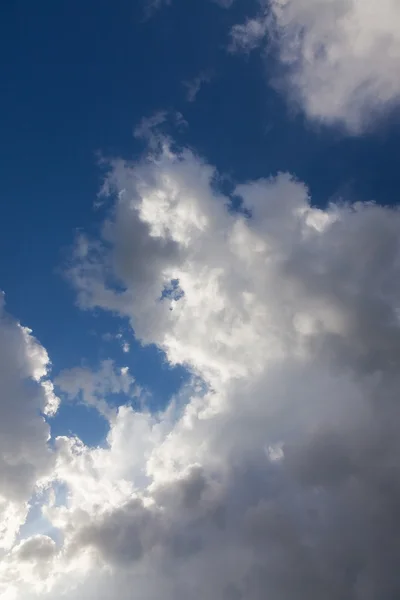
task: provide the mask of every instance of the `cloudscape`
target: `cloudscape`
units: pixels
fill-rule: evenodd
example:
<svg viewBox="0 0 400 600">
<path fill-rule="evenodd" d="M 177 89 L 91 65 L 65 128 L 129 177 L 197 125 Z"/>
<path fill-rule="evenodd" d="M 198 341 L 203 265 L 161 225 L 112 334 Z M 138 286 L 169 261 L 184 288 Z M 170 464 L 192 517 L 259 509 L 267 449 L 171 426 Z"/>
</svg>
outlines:
<svg viewBox="0 0 400 600">
<path fill-rule="evenodd" d="M 2 215 L 0 230 L 0 600 L 203 600 L 392 600 L 400 595 L 400 297 L 399 124 L 400 4 L 394 0 L 200 0 L 32 3 L 25 0 L 1 8 L 4 94 L 2 98 Z"/>
</svg>

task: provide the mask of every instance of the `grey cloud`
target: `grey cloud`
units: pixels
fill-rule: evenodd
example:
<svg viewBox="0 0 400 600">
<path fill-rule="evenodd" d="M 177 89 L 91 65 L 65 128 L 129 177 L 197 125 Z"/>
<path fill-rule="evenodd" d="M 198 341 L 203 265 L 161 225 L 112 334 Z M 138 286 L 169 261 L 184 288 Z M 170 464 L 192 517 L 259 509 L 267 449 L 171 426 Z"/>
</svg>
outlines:
<svg viewBox="0 0 400 600">
<path fill-rule="evenodd" d="M 47 442 L 49 435 L 49 428 L 40 412 L 46 409 L 46 391 L 38 381 L 46 372 L 49 360 L 45 351 L 27 329 L 22 328 L 20 324 L 7 314 L 3 305 L 3 298 L 0 298 L 0 379 L 2 383 L 0 395 L 0 496 L 17 501 L 25 501 L 29 499 L 38 478 L 43 475 L 51 468 L 52 458 Z"/>
<path fill-rule="evenodd" d="M 252 216 L 248 218 L 224 210 L 229 201 L 216 195 L 211 183 L 214 171 L 190 152 L 169 156 L 170 148 L 133 168 L 119 163 L 113 174 L 117 191 L 126 190 L 148 227 L 143 233 L 161 243 L 174 239 L 172 254 L 157 250 L 153 265 L 147 270 L 145 253 L 139 253 L 144 265 L 129 262 L 121 273 L 130 299 L 121 309 L 133 320 L 140 320 L 149 306 L 158 306 L 161 283 L 167 273 L 175 273 L 184 296 L 165 299 L 172 310 L 168 317 L 155 313 L 155 326 L 146 328 L 146 338 L 165 348 L 168 357 L 185 363 L 204 379 L 205 393 L 196 392 L 146 464 L 151 485 L 142 492 L 150 505 L 121 506 L 87 527 L 82 540 L 97 547 L 104 559 L 131 582 L 139 582 L 144 599 L 168 598 L 234 598 L 282 600 L 322 597 L 334 600 L 392 600 L 400 591 L 397 563 L 400 558 L 399 531 L 400 481 L 399 409 L 398 405 L 400 340 L 399 297 L 400 215 L 398 209 L 372 205 L 333 205 L 323 211 L 312 208 L 306 187 L 285 174 L 240 186 L 236 189 Z M 125 254 L 130 254 L 129 227 L 120 242 Z M 126 224 L 126 207 L 116 204 L 115 224 L 120 210 Z M 109 243 L 118 247 L 121 238 L 116 234 Z"/>
<path fill-rule="evenodd" d="M 179 257 L 179 249 L 176 243 L 170 239 L 161 239 L 150 234 L 149 226 L 141 220 L 135 209 L 131 198 L 122 199 L 117 222 L 108 226 L 104 236 L 116 249 L 113 266 L 117 276 L 120 280 L 137 287 L 138 291 L 146 287 L 148 281 L 152 281 L 163 268 L 168 265 Z M 115 243 L 118 235 L 118 244 Z"/>
<path fill-rule="evenodd" d="M 40 562 L 49 560 L 56 554 L 57 548 L 55 542 L 50 537 L 43 535 L 37 535 L 35 536 L 23 541 L 18 547 L 16 551 L 19 559 L 22 561 L 29 561 Z"/>
<path fill-rule="evenodd" d="M 77 547 L 93 546 L 98 549 L 105 560 L 115 564 L 124 565 L 141 559 L 144 553 L 149 550 L 157 541 L 159 525 L 159 518 L 156 512 L 145 508 L 140 500 L 132 500 L 122 508 L 107 514 L 96 523 L 86 526 L 80 531 L 75 543 Z"/>
</svg>

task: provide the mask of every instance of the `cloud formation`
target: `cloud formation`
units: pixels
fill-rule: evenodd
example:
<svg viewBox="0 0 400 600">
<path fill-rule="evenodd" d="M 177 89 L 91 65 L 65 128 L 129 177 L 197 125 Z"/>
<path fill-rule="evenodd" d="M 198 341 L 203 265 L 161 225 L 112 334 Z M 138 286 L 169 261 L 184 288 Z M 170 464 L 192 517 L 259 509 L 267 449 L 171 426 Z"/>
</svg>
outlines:
<svg viewBox="0 0 400 600">
<path fill-rule="evenodd" d="M 186 88 L 186 98 L 188 102 L 193 102 L 196 100 L 197 96 L 204 84 L 210 83 L 214 74 L 210 71 L 202 71 L 193 79 L 188 81 L 184 81 L 183 84 Z"/>
<path fill-rule="evenodd" d="M 0 549 L 6 549 L 12 546 L 20 526 L 24 523 L 28 510 L 28 502 L 35 490 L 52 468 L 52 456 L 47 444 L 50 430 L 43 415 L 55 413 L 58 403 L 51 382 L 46 379 L 49 367 L 49 358 L 46 351 L 32 335 L 31 331 L 16 321 L 6 312 L 4 294 L 0 295 L 0 378 L 1 382 L 0 401 Z"/>
<path fill-rule="evenodd" d="M 390 599 L 398 595 L 400 473 L 399 410 L 398 404 L 400 341 L 399 300 L 400 211 L 374 204 L 332 204 L 323 209 L 313 208 L 306 185 L 285 173 L 235 186 L 240 208 L 233 210 L 231 199 L 218 191 L 218 172 L 189 149 L 180 149 L 159 135 L 144 158 L 135 164 L 118 160 L 110 164 L 108 189 L 115 200 L 98 239 L 80 238 L 70 274 L 82 309 L 98 307 L 127 317 L 142 343 L 156 343 L 172 364 L 186 364 L 193 377 L 162 414 L 154 414 L 125 405 L 116 410 L 104 448 L 89 448 L 76 438 L 62 437 L 55 440 L 55 464 L 49 484 L 51 491 L 42 511 L 63 539 L 55 545 L 47 535 L 21 540 L 3 562 L 0 579 L 5 591 L 11 579 L 16 598 L 113 599 L 128 600 L 136 589 L 144 600 L 172 599 L 257 600 L 287 600 L 314 597 L 351 600 Z M 73 396 L 79 388 L 89 398 L 123 385 L 112 364 L 93 375 L 83 370 L 65 373 L 57 383 Z"/>
<path fill-rule="evenodd" d="M 289 97 L 290 101 L 302 108 L 308 117 L 319 122 L 343 124 L 351 133 L 360 133 L 399 102 L 400 86 L 397 75 L 400 65 L 400 34 L 397 25 L 400 18 L 400 4 L 394 0 L 384 0 L 377 5 L 374 0 L 272 0 L 264 3 L 259 15 L 235 27 L 232 32 L 233 47 L 248 50 L 267 41 L 270 49 L 275 46 L 282 69 L 273 82 Z"/>
<path fill-rule="evenodd" d="M 86 367 L 75 367 L 71 369 L 65 369 L 59 373 L 54 382 L 62 393 L 70 400 L 78 400 L 89 406 L 95 407 L 103 416 L 109 420 L 113 418 L 115 410 L 110 406 L 109 399 L 111 395 L 122 394 L 125 399 L 134 394 L 134 380 L 129 373 L 128 367 L 117 368 L 112 360 L 103 360 L 97 373 Z"/>
</svg>

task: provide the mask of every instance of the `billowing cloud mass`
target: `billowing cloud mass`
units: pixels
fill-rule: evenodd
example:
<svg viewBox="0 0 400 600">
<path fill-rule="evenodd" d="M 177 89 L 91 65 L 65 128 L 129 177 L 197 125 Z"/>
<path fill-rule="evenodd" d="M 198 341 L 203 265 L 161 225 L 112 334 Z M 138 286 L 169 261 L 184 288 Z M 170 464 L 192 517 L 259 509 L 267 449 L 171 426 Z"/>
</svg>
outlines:
<svg viewBox="0 0 400 600">
<path fill-rule="evenodd" d="M 54 393 L 52 383 L 46 379 L 49 366 L 49 358 L 45 350 L 33 336 L 31 331 L 16 321 L 6 312 L 4 295 L 0 294 L 0 379 L 1 383 L 0 396 L 0 552 L 12 546 L 19 529 L 24 522 L 29 508 L 28 503 L 33 493 L 40 489 L 40 481 L 48 474 L 52 467 L 52 456 L 47 444 L 49 436 L 49 428 L 44 419 L 44 414 L 52 414 L 57 409 L 58 401 Z"/>
<path fill-rule="evenodd" d="M 177 150 L 165 139 L 139 163 L 111 162 L 107 188 L 116 201 L 104 223 L 100 239 L 79 238 L 70 275 L 82 308 L 100 307 L 128 318 L 142 343 L 156 343 L 172 364 L 185 364 L 193 376 L 162 414 L 151 414 L 128 403 L 114 414 L 105 446 L 89 449 L 78 438 L 62 437 L 54 442 L 55 462 L 41 510 L 58 535 L 38 535 L 19 541 L 3 560 L 0 571 L 3 598 L 129 599 L 137 595 L 142 599 L 285 600 L 316 598 L 356 600 L 391 599 L 399 595 L 400 521 L 399 367 L 400 353 L 400 216 L 398 210 L 373 204 L 332 204 L 323 209 L 314 208 L 305 185 L 286 173 L 238 185 L 233 193 L 243 202 L 235 211 L 229 198 L 218 192 L 218 173 L 189 149 Z M 57 382 L 69 394 L 103 392 L 98 373 L 76 371 L 77 383 L 68 371 Z M 107 382 L 115 367 L 103 365 Z M 111 378 L 119 390 L 124 384 Z"/>
<path fill-rule="evenodd" d="M 343 123 L 351 133 L 358 133 L 369 126 L 376 117 L 384 113 L 399 101 L 400 89 L 398 74 L 400 66 L 400 3 L 396 0 L 383 0 L 378 3 L 374 0 L 272 0 L 263 2 L 264 8 L 259 15 L 235 27 L 232 32 L 234 47 L 249 50 L 267 40 L 270 49 L 275 43 L 282 69 L 275 80 L 275 84 L 288 94 L 291 101 L 300 106 L 311 119 L 329 123 Z"/>
<path fill-rule="evenodd" d="M 235 0 L 211 0 L 214 2 L 224 8 L 230 8 L 233 4 Z"/>
</svg>

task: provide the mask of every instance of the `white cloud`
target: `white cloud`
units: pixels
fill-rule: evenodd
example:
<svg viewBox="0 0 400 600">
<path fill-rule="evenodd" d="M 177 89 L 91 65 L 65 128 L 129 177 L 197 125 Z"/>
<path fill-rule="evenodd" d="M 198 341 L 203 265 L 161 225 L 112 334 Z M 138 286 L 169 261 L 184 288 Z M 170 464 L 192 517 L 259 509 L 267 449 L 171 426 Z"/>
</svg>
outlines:
<svg viewBox="0 0 400 600">
<path fill-rule="evenodd" d="M 265 9 L 259 16 L 232 30 L 234 46 L 251 49 L 267 38 L 271 48 L 271 39 L 277 43 L 277 48 L 283 71 L 275 83 L 286 92 L 295 104 L 299 104 L 311 119 L 328 123 L 342 123 L 351 133 L 359 133 L 398 102 L 400 94 L 400 86 L 397 74 L 400 67 L 400 33 L 397 25 L 400 19 L 400 4 L 395 0 L 384 0 L 377 4 L 375 0 L 273 0 L 264 3 Z"/>
<path fill-rule="evenodd" d="M 231 42 L 230 49 L 233 51 L 243 51 L 248 52 L 258 47 L 264 40 L 268 30 L 269 19 L 263 15 L 257 17 L 248 19 L 242 24 L 238 24 L 233 27 L 231 31 Z"/>
<path fill-rule="evenodd" d="M 6 590 L 11 572 L 18 597 L 35 598 L 30 582 L 36 582 L 36 598 L 130 599 L 133 589 L 143 600 L 172 599 L 261 600 L 267 589 L 270 600 L 317 598 L 360 600 L 393 598 L 398 589 L 397 558 L 399 551 L 400 452 L 398 403 L 400 340 L 399 303 L 400 212 L 396 209 L 369 204 L 327 206 L 325 210 L 313 208 L 305 185 L 285 174 L 236 186 L 250 217 L 229 210 L 229 199 L 216 191 L 217 172 L 191 151 L 174 152 L 166 140 L 135 165 L 117 160 L 111 164 L 109 189 L 114 191 L 115 204 L 102 230 L 103 240 L 81 243 L 71 275 L 83 307 L 99 306 L 128 317 L 142 342 L 158 344 L 171 362 L 186 363 L 195 377 L 163 414 L 155 415 L 121 406 L 111 424 L 105 448 L 90 449 L 76 439 L 58 438 L 53 483 L 65 486 L 65 498 L 51 501 L 44 509 L 47 518 L 62 532 L 63 543 L 56 547 L 47 539 L 28 540 L 8 555 L 0 578 Z M 32 575 L 40 566 L 42 577 Z"/>
<path fill-rule="evenodd" d="M 106 418 L 110 420 L 114 417 L 115 410 L 109 404 L 107 398 L 113 394 L 122 394 L 127 399 L 134 394 L 134 380 L 127 367 L 117 368 L 113 361 L 109 359 L 102 362 L 98 371 L 94 371 L 87 367 L 76 367 L 61 371 L 54 381 L 58 387 L 66 396 L 70 400 L 80 400 L 84 403 L 95 408 Z"/>
</svg>

